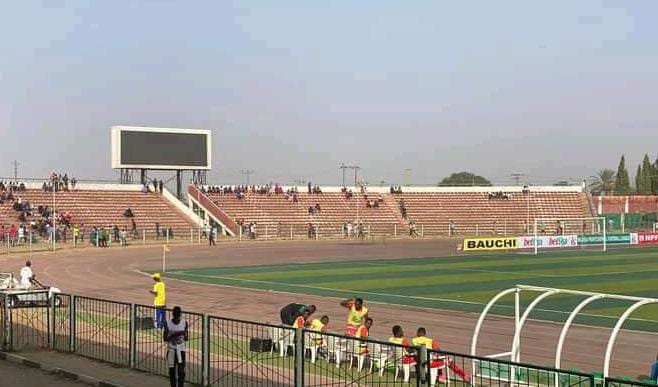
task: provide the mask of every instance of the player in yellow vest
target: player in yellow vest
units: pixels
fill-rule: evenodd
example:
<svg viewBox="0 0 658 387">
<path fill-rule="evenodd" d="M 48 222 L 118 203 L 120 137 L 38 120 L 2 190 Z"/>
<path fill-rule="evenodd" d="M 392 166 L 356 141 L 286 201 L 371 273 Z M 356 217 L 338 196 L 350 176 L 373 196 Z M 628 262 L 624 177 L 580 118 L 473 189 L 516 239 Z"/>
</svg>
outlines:
<svg viewBox="0 0 658 387">
<path fill-rule="evenodd" d="M 404 333 L 401 326 L 395 325 L 392 329 L 393 336 L 390 337 L 388 341 L 393 344 L 401 346 L 407 347 L 411 346 L 411 342 L 406 338 L 404 337 Z M 402 361 L 402 364 L 416 364 L 416 360 L 414 356 L 406 350 L 402 351 L 404 353 Z"/>
<path fill-rule="evenodd" d="M 356 332 L 358 328 L 364 324 L 368 317 L 368 309 L 364 305 L 363 299 L 359 298 L 352 298 L 341 302 L 340 305 L 348 309 L 347 325 L 345 333 L 350 336 L 356 336 Z"/>
<path fill-rule="evenodd" d="M 327 326 L 329 322 L 329 317 L 325 315 L 318 319 L 312 319 L 310 326 L 310 331 L 316 332 L 310 336 L 318 347 L 324 347 L 322 333 L 325 332 Z"/>
<path fill-rule="evenodd" d="M 425 328 L 421 327 L 417 331 L 416 337 L 412 338 L 412 345 L 418 347 L 424 345 L 428 350 L 439 351 L 439 345 L 438 341 L 426 336 L 426 332 Z M 453 359 L 446 359 L 448 367 L 466 383 L 470 383 L 471 377 L 467 372 L 456 364 Z M 430 355 L 430 369 L 437 368 L 442 368 L 445 364 L 443 359 L 436 358 L 432 359 L 432 355 Z M 445 375 L 440 375 L 438 380 L 445 380 Z M 435 380 L 431 380 L 431 384 L 434 385 Z"/>
<path fill-rule="evenodd" d="M 369 336 L 369 331 L 373 324 L 373 319 L 369 317 L 365 319 L 364 324 L 358 327 L 356 332 L 355 337 L 362 340 L 359 345 L 361 353 L 364 354 L 368 353 L 367 344 L 366 340 Z"/>
</svg>

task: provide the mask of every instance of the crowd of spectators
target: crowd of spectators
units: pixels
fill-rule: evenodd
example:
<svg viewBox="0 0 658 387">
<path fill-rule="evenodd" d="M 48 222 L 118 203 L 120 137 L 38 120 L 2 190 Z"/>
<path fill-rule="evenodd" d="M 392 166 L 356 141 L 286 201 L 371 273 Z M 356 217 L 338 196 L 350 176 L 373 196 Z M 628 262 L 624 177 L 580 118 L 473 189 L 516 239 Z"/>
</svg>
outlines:
<svg viewBox="0 0 658 387">
<path fill-rule="evenodd" d="M 242 198 L 245 194 L 252 193 L 250 194 L 271 195 L 284 194 L 283 186 L 277 183 L 275 184 L 272 183 L 264 185 L 227 185 L 201 186 L 199 190 L 203 193 L 210 193 L 226 195 L 233 194 L 237 195 L 242 194 Z"/>
<path fill-rule="evenodd" d="M 491 200 L 510 200 L 513 198 L 511 194 L 501 191 L 497 191 L 499 192 L 490 192 L 488 195 L 488 199 Z"/>
<path fill-rule="evenodd" d="M 393 194 L 403 194 L 401 186 L 391 186 L 390 189 L 390 193 Z"/>
<path fill-rule="evenodd" d="M 142 185 L 141 191 L 144 193 L 163 193 L 164 186 L 164 182 L 161 180 L 154 179 L 149 184 L 148 182 L 143 184 Z"/>
<path fill-rule="evenodd" d="M 76 184 L 77 186 L 77 181 L 75 177 L 69 178 L 67 172 L 63 175 L 57 173 L 53 171 L 50 176 L 48 181 L 44 181 L 42 185 L 42 190 L 45 192 L 55 192 L 75 190 Z"/>
</svg>

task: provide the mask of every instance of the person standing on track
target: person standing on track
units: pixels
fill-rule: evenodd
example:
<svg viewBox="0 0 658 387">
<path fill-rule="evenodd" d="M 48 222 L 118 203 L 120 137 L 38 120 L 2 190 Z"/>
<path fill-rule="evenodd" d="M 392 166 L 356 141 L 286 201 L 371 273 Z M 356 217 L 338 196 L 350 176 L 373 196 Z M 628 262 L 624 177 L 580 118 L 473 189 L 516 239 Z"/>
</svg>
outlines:
<svg viewBox="0 0 658 387">
<path fill-rule="evenodd" d="M 174 306 L 172 313 L 172 319 L 166 322 L 163 333 L 163 339 L 167 344 L 167 359 L 169 371 L 170 387 L 184 387 L 185 383 L 186 351 L 186 343 L 188 340 L 188 325 L 186 321 L 182 319 L 182 309 L 178 306 Z"/>
<path fill-rule="evenodd" d="M 368 317 L 368 309 L 364 305 L 363 298 L 354 298 L 345 300 L 340 303 L 341 306 L 347 308 L 348 310 L 347 326 L 345 330 L 345 333 L 350 336 L 356 336 L 357 331 L 359 327 L 363 325 Z"/>
<path fill-rule="evenodd" d="M 155 315 L 155 319 L 154 324 L 156 329 L 160 329 L 165 328 L 166 322 L 166 290 L 164 282 L 162 281 L 159 273 L 155 273 L 151 276 L 155 283 L 154 282 L 153 288 L 150 292 L 154 297 Z"/>
</svg>

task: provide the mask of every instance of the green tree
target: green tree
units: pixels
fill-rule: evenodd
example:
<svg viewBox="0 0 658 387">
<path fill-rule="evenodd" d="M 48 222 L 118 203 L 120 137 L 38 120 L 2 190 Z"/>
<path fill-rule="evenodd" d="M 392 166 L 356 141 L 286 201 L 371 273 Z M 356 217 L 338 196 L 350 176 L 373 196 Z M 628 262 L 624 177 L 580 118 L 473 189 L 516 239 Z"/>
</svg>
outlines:
<svg viewBox="0 0 658 387">
<path fill-rule="evenodd" d="M 454 173 L 440 181 L 438 184 L 440 186 L 492 186 L 490 181 L 484 177 L 468 172 L 460 172 L 458 173 Z"/>
<path fill-rule="evenodd" d="M 619 163 L 618 168 L 616 175 L 615 186 L 615 194 L 627 194 L 631 191 L 629 175 L 625 165 L 625 157 L 626 156 L 622 155 Z"/>
<path fill-rule="evenodd" d="M 637 192 L 641 194 L 652 194 L 653 190 L 654 169 L 647 154 L 645 154 L 643 161 L 641 165 L 641 169 L 639 179 L 636 183 L 637 185 Z"/>
<path fill-rule="evenodd" d="M 642 169 L 640 163 L 637 168 L 635 179 L 635 184 L 636 190 L 639 194 L 643 188 L 644 190 L 644 177 L 642 173 Z"/>
<path fill-rule="evenodd" d="M 593 182 L 589 185 L 590 190 L 594 193 L 609 193 L 613 191 L 615 186 L 615 171 L 611 169 L 604 169 L 599 171 L 598 171 L 596 175 L 592 176 Z"/>
</svg>

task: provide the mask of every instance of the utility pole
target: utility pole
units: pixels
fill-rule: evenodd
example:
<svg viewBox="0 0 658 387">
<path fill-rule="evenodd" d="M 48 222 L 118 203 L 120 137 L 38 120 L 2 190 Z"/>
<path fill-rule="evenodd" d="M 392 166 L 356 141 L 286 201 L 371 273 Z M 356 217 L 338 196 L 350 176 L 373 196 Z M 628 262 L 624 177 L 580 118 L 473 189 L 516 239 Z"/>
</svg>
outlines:
<svg viewBox="0 0 658 387">
<path fill-rule="evenodd" d="M 21 164 L 16 160 L 14 160 L 11 164 L 13 165 L 14 177 L 14 181 L 17 181 L 18 179 L 18 166 Z"/>
<path fill-rule="evenodd" d="M 351 166 L 347 167 L 354 170 L 354 183 L 355 187 L 357 186 L 358 176 L 358 170 L 361 168 L 358 166 Z"/>
<path fill-rule="evenodd" d="M 338 168 L 342 170 L 342 186 L 345 187 L 346 171 L 349 167 L 347 166 L 343 163 L 340 164 L 342 165 Z"/>
<path fill-rule="evenodd" d="M 407 186 L 411 186 L 412 169 L 410 168 L 408 168 L 404 170 L 405 174 L 405 185 Z"/>
<path fill-rule="evenodd" d="M 519 186 L 519 182 L 521 178 L 521 177 L 525 176 L 521 173 L 513 173 L 510 175 L 515 181 L 515 185 Z"/>
<path fill-rule="evenodd" d="M 243 175 L 246 175 L 246 183 L 248 187 L 250 183 L 250 177 L 253 173 L 254 175 L 255 170 L 244 169 L 240 171 Z"/>
</svg>

